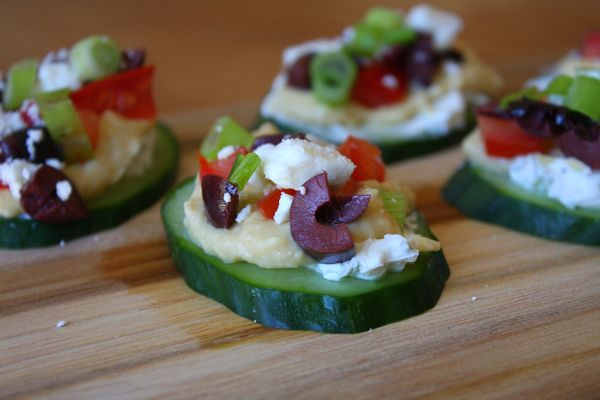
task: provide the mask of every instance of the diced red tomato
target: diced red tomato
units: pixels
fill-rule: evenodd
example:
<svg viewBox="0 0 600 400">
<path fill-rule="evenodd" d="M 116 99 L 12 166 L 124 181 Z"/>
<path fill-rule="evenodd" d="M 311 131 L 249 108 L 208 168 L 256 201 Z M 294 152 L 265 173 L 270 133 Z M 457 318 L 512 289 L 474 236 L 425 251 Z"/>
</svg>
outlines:
<svg viewBox="0 0 600 400">
<path fill-rule="evenodd" d="M 352 100 L 368 108 L 375 108 L 395 103 L 404 99 L 407 93 L 407 80 L 405 74 L 401 71 L 387 67 L 380 63 L 373 63 L 360 68 L 356 81 L 354 84 L 351 95 Z"/>
<path fill-rule="evenodd" d="M 348 196 L 355 195 L 358 191 L 361 186 L 360 182 L 359 182 L 351 177 L 337 192 L 337 195 L 342 196 Z"/>
<path fill-rule="evenodd" d="M 116 74 L 106 78 L 92 82 L 69 94 L 71 100 L 81 120 L 93 146 L 97 143 L 99 123 L 102 113 L 109 110 L 114 111 L 125 117 L 133 119 L 154 119 L 156 115 L 156 109 L 152 94 L 152 80 L 154 72 L 154 66 L 146 66 Z"/>
<path fill-rule="evenodd" d="M 7 185 L 5 185 L 1 180 L 0 183 L 0 190 L 5 190 L 9 188 Z"/>
<path fill-rule="evenodd" d="M 292 189 L 276 189 L 271 192 L 262 198 L 257 202 L 258 209 L 265 218 L 269 219 L 273 219 L 279 205 L 279 201 L 282 193 L 286 193 L 292 196 L 296 195 L 296 191 Z"/>
<path fill-rule="evenodd" d="M 539 138 L 528 134 L 513 120 L 482 115 L 478 115 L 477 118 L 479 127 L 481 131 L 486 151 L 489 155 L 499 157 L 510 158 L 521 155 L 537 152 L 545 153 L 552 147 L 552 140 Z"/>
<path fill-rule="evenodd" d="M 584 38 L 583 42 L 582 51 L 584 58 L 600 58 L 600 31 L 594 31 L 588 33 Z"/>
<path fill-rule="evenodd" d="M 349 158 L 356 166 L 351 177 L 357 181 L 362 181 L 372 179 L 382 182 L 385 178 L 385 169 L 384 164 L 381 158 L 381 150 L 376 146 L 364 140 L 349 136 L 343 144 L 337 149 L 341 154 Z"/>
<path fill-rule="evenodd" d="M 238 154 L 247 154 L 248 151 L 242 147 L 238 147 L 233 154 L 224 159 L 218 159 L 210 162 L 204 158 L 201 154 L 198 154 L 199 163 L 200 179 L 206 175 L 217 175 L 227 179 L 230 173 L 236 158 Z"/>
</svg>

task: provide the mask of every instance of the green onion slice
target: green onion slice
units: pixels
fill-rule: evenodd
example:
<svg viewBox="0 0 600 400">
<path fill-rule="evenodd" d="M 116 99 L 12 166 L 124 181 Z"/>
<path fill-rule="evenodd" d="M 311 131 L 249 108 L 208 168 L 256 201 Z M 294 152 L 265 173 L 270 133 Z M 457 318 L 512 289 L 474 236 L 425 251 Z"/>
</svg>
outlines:
<svg viewBox="0 0 600 400">
<path fill-rule="evenodd" d="M 228 177 L 228 181 L 236 185 L 239 191 L 242 191 L 245 186 L 253 174 L 260 165 L 261 161 L 258 155 L 254 153 L 250 153 L 246 155 L 238 154 Z"/>
<path fill-rule="evenodd" d="M 343 52 L 319 53 L 312 60 L 310 66 L 312 89 L 314 94 L 318 100 L 330 105 L 342 105 L 347 101 L 353 84 L 356 78 L 357 72 L 355 61 Z"/>
<path fill-rule="evenodd" d="M 215 160 L 219 151 L 228 146 L 241 146 L 249 149 L 254 139 L 252 135 L 245 129 L 235 122 L 232 118 L 226 116 L 218 119 L 212 126 L 202 144 L 200 150 L 201 154 L 209 161 Z"/>
</svg>

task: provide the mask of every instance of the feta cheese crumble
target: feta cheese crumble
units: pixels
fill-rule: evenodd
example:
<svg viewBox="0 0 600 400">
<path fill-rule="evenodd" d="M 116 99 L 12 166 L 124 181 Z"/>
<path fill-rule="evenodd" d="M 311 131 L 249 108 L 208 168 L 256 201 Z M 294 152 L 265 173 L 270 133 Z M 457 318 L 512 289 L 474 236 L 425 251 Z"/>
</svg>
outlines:
<svg viewBox="0 0 600 400">
<path fill-rule="evenodd" d="M 454 14 L 442 11 L 426 4 L 421 4 L 412 8 L 406 16 L 406 24 L 410 27 L 418 31 L 426 32 L 432 34 L 434 49 L 441 50 L 449 48 L 462 28 L 462 20 Z"/>
<path fill-rule="evenodd" d="M 399 234 L 387 234 L 381 239 L 368 239 L 362 243 L 356 244 L 356 255 L 345 262 L 333 264 L 325 264 L 319 263 L 310 265 L 307 267 L 318 272 L 326 279 L 334 281 L 338 281 L 344 277 L 349 276 L 353 276 L 360 279 L 373 280 L 380 278 L 389 270 L 397 272 L 401 271 L 407 263 L 413 262 L 417 260 L 419 254 L 418 250 L 412 248 L 406 238 Z"/>
<path fill-rule="evenodd" d="M 230 203 L 232 199 L 230 194 L 226 192 L 225 194 L 224 192 L 223 199 L 225 203 Z"/>
<path fill-rule="evenodd" d="M 0 181 L 4 182 L 8 186 L 13 198 L 17 200 L 21 198 L 20 192 L 22 187 L 35 173 L 39 167 L 39 166 L 20 159 L 13 160 L 0 164 Z"/>
<path fill-rule="evenodd" d="M 43 134 L 42 130 L 38 129 L 31 129 L 27 131 L 26 147 L 31 159 L 34 159 L 36 154 L 36 149 L 35 144 L 41 142 L 42 138 L 43 138 Z"/>
<path fill-rule="evenodd" d="M 244 208 L 239 211 L 235 219 L 236 222 L 239 223 L 243 222 L 249 216 L 251 211 L 251 207 L 250 205 L 246 205 Z"/>
<path fill-rule="evenodd" d="M 217 154 L 217 158 L 220 160 L 226 159 L 227 158 L 233 154 L 235 153 L 236 147 L 232 145 L 230 145 L 221 149 Z"/>
<path fill-rule="evenodd" d="M 67 181 L 63 180 L 56 183 L 56 193 L 58 197 L 61 201 L 66 202 L 70 197 L 72 192 L 72 188 L 71 184 Z"/>
<path fill-rule="evenodd" d="M 276 224 L 281 224 L 289 221 L 290 214 L 290 210 L 293 200 L 293 196 L 286 193 L 282 192 L 280 196 L 278 207 L 275 213 L 273 218 Z"/>
<path fill-rule="evenodd" d="M 261 146 L 254 151 L 262 161 L 261 167 L 265 177 L 281 188 L 291 188 L 297 190 L 308 180 L 314 176 L 324 171 L 327 173 L 329 184 L 333 186 L 344 184 L 353 172 L 355 165 L 347 158 L 334 149 L 304 140 L 298 139 L 283 140 L 278 145 L 268 144 Z"/>
<path fill-rule="evenodd" d="M 540 192 L 553 199 L 558 200 L 561 204 L 570 209 L 577 207 L 600 207 L 600 172 L 594 172 L 586 165 L 577 159 L 547 156 L 538 154 L 531 154 L 517 157 L 510 162 L 508 172 L 511 180 L 528 190 Z"/>
<path fill-rule="evenodd" d="M 79 81 L 75 72 L 70 66 L 68 56 L 68 50 L 62 49 L 56 52 L 52 52 L 48 53 L 40 65 L 38 71 L 38 76 L 40 88 L 45 92 L 68 88 L 74 90 L 79 88 L 81 84 Z"/>
</svg>

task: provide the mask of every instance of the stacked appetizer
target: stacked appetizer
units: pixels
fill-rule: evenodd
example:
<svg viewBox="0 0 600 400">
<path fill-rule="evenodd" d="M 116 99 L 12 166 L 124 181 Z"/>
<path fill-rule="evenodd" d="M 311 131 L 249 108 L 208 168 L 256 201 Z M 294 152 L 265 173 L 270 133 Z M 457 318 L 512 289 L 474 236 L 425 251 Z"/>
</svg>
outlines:
<svg viewBox="0 0 600 400">
<path fill-rule="evenodd" d="M 172 191 L 163 205 L 163 221 L 176 266 L 193 289 L 215 299 L 242 316 L 268 326 L 289 329 L 306 329 L 329 332 L 360 332 L 421 313 L 435 305 L 449 273 L 440 245 L 428 229 L 423 218 L 415 209 L 413 195 L 408 188 L 385 180 L 385 172 L 378 147 L 360 139 L 349 136 L 339 148 L 301 133 L 281 134 L 270 124 L 264 125 L 253 135 L 225 116 L 216 122 L 200 149 L 198 176 L 188 180 Z"/>
<path fill-rule="evenodd" d="M 177 145 L 166 128 L 155 124 L 156 111 L 152 95 L 153 66 L 144 66 L 145 53 L 143 49 L 122 50 L 113 40 L 104 36 L 91 36 L 80 41 L 71 48 L 48 53 L 42 60 L 28 59 L 12 64 L 4 77 L 0 75 L 0 247 L 13 248 L 51 245 L 115 225 L 151 204 L 164 193 L 174 178 L 177 161 Z"/>
<path fill-rule="evenodd" d="M 455 40 L 462 26 L 461 19 L 455 15 L 435 9 L 427 5 L 418 5 L 404 15 L 399 10 L 383 8 L 371 8 L 361 21 L 345 30 L 340 37 L 313 41 L 286 49 L 283 54 L 283 68 L 261 106 L 261 119 L 271 121 L 284 131 L 307 131 L 333 143 L 342 143 L 350 134 L 380 146 L 385 161 L 393 161 L 434 151 L 458 142 L 473 127 L 471 107 L 486 100 L 485 94 L 494 94 L 500 88 L 500 78 L 493 70 L 481 62 L 471 49 Z"/>
<path fill-rule="evenodd" d="M 463 147 L 469 160 L 452 178 L 444 190 L 444 197 L 468 216 L 547 238 L 590 245 L 600 245 L 600 33 L 594 33 L 587 37 L 582 51 L 571 54 L 550 74 L 530 82 L 536 86 L 529 86 L 504 98 L 499 105 L 490 104 L 477 110 L 478 127 L 465 141 Z"/>
</svg>

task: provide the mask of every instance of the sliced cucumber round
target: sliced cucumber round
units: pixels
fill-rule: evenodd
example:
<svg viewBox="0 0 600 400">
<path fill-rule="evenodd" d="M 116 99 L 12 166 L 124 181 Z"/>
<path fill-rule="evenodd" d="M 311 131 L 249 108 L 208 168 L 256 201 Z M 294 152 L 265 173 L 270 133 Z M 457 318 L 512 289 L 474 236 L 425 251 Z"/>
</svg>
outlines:
<svg viewBox="0 0 600 400">
<path fill-rule="evenodd" d="M 0 248 L 25 248 L 49 246 L 113 227 L 123 222 L 154 203 L 164 194 L 174 181 L 176 175 L 179 156 L 178 145 L 172 133 L 165 125 L 157 124 L 155 128 L 157 134 L 152 164 L 146 172 L 140 176 L 123 178 L 112 185 L 106 190 L 106 195 L 95 200 L 88 204 L 89 215 L 86 219 L 72 223 L 58 224 L 47 223 L 19 217 L 13 218 L 0 218 Z"/>
<path fill-rule="evenodd" d="M 468 217 L 546 238 L 568 242 L 589 245 L 600 245 L 600 209 L 569 209 L 561 205 L 558 201 L 526 191 L 512 182 L 506 176 L 465 163 L 451 178 L 443 190 L 443 197 Z"/>
<path fill-rule="evenodd" d="M 162 218 L 174 262 L 177 268 L 192 289 L 221 303 L 239 315 L 269 327 L 337 333 L 356 333 L 397 321 L 425 312 L 437 303 L 450 272 L 442 251 L 421 253 L 417 261 L 409 265 L 401 272 L 388 274 L 378 281 L 369 281 L 352 278 L 345 278 L 338 282 L 325 280 L 321 275 L 306 268 L 288 269 L 266 269 L 244 262 L 226 263 L 215 257 L 207 254 L 191 239 L 183 223 L 184 215 L 183 204 L 191 195 L 194 185 L 192 177 L 171 191 L 162 206 Z M 421 216 L 419 233 L 434 238 Z"/>
<path fill-rule="evenodd" d="M 446 135 L 434 137 L 427 137 L 416 139 L 393 141 L 370 141 L 379 147 L 382 152 L 382 157 L 385 163 L 390 163 L 408 159 L 439 151 L 457 144 L 474 128 L 475 122 L 473 114 L 469 112 L 466 124 L 462 127 L 451 131 Z M 264 122 L 270 122 L 277 126 L 283 133 L 292 133 L 302 131 L 301 128 L 281 123 L 275 119 L 260 115 L 256 124 L 257 126 Z M 319 134 L 319 132 L 306 132 L 318 136 L 324 140 L 329 140 L 323 135 Z"/>
</svg>

